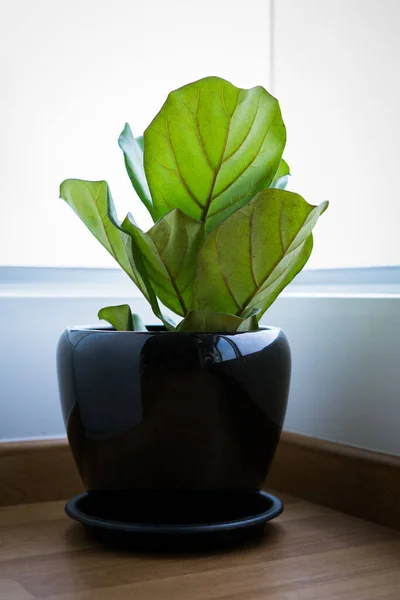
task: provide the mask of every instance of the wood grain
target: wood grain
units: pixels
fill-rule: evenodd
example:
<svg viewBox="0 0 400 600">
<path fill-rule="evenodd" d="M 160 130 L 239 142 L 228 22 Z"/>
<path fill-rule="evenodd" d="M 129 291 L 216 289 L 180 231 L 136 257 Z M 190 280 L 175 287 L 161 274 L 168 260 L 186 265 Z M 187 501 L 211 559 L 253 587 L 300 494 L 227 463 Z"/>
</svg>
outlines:
<svg viewBox="0 0 400 600">
<path fill-rule="evenodd" d="M 78 474 L 66 439 L 53 439 L 47 440 L 0 443 L 0 506 L 65 499 L 82 491 L 83 487 Z"/>
<path fill-rule="evenodd" d="M 87 538 L 82 528 L 64 515 L 62 503 L 11 506 L 0 509 L 0 600 L 46 599 L 51 600 L 126 600 L 133 598 L 140 600 L 224 600 L 338 600 L 344 598 L 355 600 L 398 600 L 400 585 L 400 533 L 329 509 L 285 496 L 286 508 L 282 516 L 266 526 L 265 536 L 257 542 L 223 551 L 164 555 L 109 549 Z"/>
<path fill-rule="evenodd" d="M 267 481 L 268 485 L 278 490 L 388 526 L 400 529 L 400 458 L 325 441 L 284 431 Z M 0 444 L 0 506 L 65 499 L 81 492 L 83 488 L 78 475 L 66 440 L 56 440 L 24 442 Z"/>
<path fill-rule="evenodd" d="M 400 458 L 305 436 L 286 432 L 282 438 L 268 478 L 268 483 L 275 488 L 311 501 L 390 527 L 400 529 Z"/>
</svg>

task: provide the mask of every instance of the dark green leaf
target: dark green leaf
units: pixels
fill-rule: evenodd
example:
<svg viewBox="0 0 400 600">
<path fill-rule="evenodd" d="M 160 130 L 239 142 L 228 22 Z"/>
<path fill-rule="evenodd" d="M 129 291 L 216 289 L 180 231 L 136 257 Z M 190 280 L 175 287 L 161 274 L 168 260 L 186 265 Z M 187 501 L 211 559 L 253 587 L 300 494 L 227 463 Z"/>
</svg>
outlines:
<svg viewBox="0 0 400 600">
<path fill-rule="evenodd" d="M 163 304 L 178 314 L 184 316 L 191 307 L 194 281 L 197 267 L 197 256 L 205 236 L 203 223 L 197 221 L 186 215 L 179 210 L 175 209 L 166 215 L 159 221 L 146 233 L 142 232 L 134 223 L 129 214 L 121 226 L 135 241 L 137 247 L 141 252 L 146 270 L 156 293 Z"/>
<path fill-rule="evenodd" d="M 171 92 L 161 110 L 144 133 L 144 166 L 154 205 L 154 218 L 158 219 L 174 208 L 178 208 L 195 219 L 204 221 L 208 232 L 234 211 L 245 204 L 261 189 L 270 185 L 278 169 L 286 139 L 286 133 L 277 100 L 260 86 L 247 90 L 237 88 L 225 80 L 215 77 L 208 77 Z"/>
<path fill-rule="evenodd" d="M 135 139 L 127 122 L 124 128 L 118 139 L 118 143 L 124 154 L 125 165 L 132 184 L 136 192 L 151 215 L 153 210 L 153 206 L 149 189 L 144 171 L 143 162 L 143 137 Z"/>
<path fill-rule="evenodd" d="M 312 247 L 312 237 L 311 232 L 318 218 L 328 206 L 327 201 L 317 207 L 311 206 L 299 195 L 284 190 L 268 189 L 259 193 L 253 200 L 233 214 L 209 235 L 199 255 L 199 268 L 195 286 L 193 307 L 198 311 L 229 313 L 248 317 L 251 309 L 260 309 L 259 318 L 286 286 L 303 267 L 309 257 Z"/>
</svg>

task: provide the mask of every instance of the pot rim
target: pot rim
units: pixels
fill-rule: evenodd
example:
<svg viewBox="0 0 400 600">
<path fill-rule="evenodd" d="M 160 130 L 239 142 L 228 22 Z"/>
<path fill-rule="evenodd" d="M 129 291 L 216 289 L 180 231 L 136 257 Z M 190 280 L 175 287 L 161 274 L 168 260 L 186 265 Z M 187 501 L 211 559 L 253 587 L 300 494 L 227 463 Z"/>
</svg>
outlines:
<svg viewBox="0 0 400 600">
<path fill-rule="evenodd" d="M 233 332 L 221 331 L 210 332 L 198 331 L 183 332 L 177 331 L 167 331 L 163 325 L 146 325 L 149 329 L 146 331 L 121 331 L 115 330 L 112 326 L 86 325 L 68 326 L 65 330 L 69 332 L 76 331 L 84 332 L 85 331 L 97 333 L 110 333 L 110 332 L 119 334 L 154 335 L 165 334 L 185 336 L 186 335 L 213 335 L 211 336 L 220 335 L 228 335 L 255 334 L 268 331 L 281 332 L 282 328 L 275 326 L 262 326 L 256 331 L 231 331 Z"/>
</svg>

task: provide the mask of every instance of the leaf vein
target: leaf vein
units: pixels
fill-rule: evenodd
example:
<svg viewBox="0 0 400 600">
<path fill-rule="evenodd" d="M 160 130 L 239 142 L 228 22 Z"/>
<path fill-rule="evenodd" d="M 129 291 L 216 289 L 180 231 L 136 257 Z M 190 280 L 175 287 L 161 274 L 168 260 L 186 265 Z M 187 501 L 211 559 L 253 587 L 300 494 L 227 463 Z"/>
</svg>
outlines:
<svg viewBox="0 0 400 600">
<path fill-rule="evenodd" d="M 253 207 L 253 209 L 250 218 L 249 241 L 250 264 L 251 268 L 251 273 L 254 284 L 257 288 L 259 286 L 255 273 L 254 265 L 253 246 L 254 223 L 254 217 L 255 211 Z"/>
<path fill-rule="evenodd" d="M 189 195 L 191 199 L 195 202 L 198 207 L 202 209 L 203 207 L 202 205 L 194 195 L 191 191 L 183 177 L 178 165 L 175 153 L 171 142 L 169 128 L 166 114 L 166 110 L 164 110 L 164 117 L 165 125 L 167 132 L 167 138 L 170 149 L 174 162 L 176 166 L 176 171 L 185 189 Z"/>
<path fill-rule="evenodd" d="M 222 162 L 222 164 L 226 162 L 231 158 L 242 148 L 244 144 L 251 132 L 260 109 L 259 105 L 257 105 L 257 109 L 254 114 L 254 118 L 253 118 L 249 128 L 244 138 L 239 145 L 230 155 L 226 156 Z M 261 90 L 260 92 L 260 97 L 261 95 Z"/>
<path fill-rule="evenodd" d="M 246 165 L 242 172 L 235 176 L 235 178 L 228 183 L 220 192 L 213 197 L 213 201 L 214 201 L 232 186 L 239 178 L 243 176 L 249 167 L 251 167 L 260 154 L 261 153 L 261 149 L 265 141 L 274 121 L 275 113 L 278 105 L 276 104 L 274 113 L 270 123 L 257 152 L 253 158 L 248 165 Z"/>
<path fill-rule="evenodd" d="M 221 227 L 217 232 L 215 242 L 216 256 L 219 270 L 223 279 L 227 290 L 238 309 L 241 310 L 241 306 L 236 297 L 232 289 L 228 279 L 224 273 L 220 254 L 220 250 L 218 241 L 218 237 L 221 230 Z"/>
</svg>

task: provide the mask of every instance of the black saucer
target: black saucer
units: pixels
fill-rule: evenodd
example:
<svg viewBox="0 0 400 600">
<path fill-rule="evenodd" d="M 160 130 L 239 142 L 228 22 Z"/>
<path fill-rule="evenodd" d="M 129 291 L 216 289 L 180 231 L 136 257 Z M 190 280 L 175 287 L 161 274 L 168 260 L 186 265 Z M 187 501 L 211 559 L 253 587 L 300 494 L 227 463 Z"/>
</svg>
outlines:
<svg viewBox="0 0 400 600">
<path fill-rule="evenodd" d="M 184 546 L 216 545 L 221 543 L 238 541 L 259 534 L 264 523 L 280 515 L 283 510 L 283 504 L 279 499 L 263 491 L 244 492 L 240 491 L 186 492 L 137 491 L 133 492 L 93 492 L 82 494 L 71 499 L 67 503 L 65 509 L 68 516 L 82 524 L 89 533 L 106 542 L 120 542 L 160 549 Z"/>
</svg>

